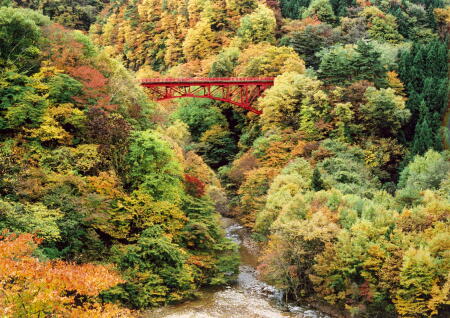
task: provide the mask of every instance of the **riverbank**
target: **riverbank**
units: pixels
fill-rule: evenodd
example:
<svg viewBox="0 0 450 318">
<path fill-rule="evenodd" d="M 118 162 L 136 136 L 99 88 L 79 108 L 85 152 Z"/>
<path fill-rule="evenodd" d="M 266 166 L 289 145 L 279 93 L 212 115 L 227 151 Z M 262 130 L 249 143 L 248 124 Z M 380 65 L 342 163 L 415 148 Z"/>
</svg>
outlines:
<svg viewBox="0 0 450 318">
<path fill-rule="evenodd" d="M 231 218 L 223 218 L 222 222 L 227 236 L 240 246 L 241 263 L 239 275 L 236 284 L 223 288 L 200 291 L 198 299 L 180 304 L 163 307 L 146 312 L 142 317 L 147 318 L 266 318 L 331 318 L 331 316 L 306 306 L 301 306 L 283 303 L 283 295 L 281 291 L 259 280 L 256 269 L 258 253 L 257 245 L 250 237 L 249 233 L 239 224 Z"/>
</svg>

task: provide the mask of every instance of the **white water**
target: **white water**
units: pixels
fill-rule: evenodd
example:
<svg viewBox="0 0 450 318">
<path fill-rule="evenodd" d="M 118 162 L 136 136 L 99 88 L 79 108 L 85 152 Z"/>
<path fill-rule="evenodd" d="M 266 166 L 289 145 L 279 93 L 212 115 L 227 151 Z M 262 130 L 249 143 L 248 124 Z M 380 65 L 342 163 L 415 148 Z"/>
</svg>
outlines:
<svg viewBox="0 0 450 318">
<path fill-rule="evenodd" d="M 289 304 L 282 304 L 283 295 L 281 291 L 263 282 L 258 279 L 258 274 L 255 268 L 257 260 L 257 251 L 254 243 L 241 226 L 231 219 L 223 218 L 227 237 L 228 237 L 240 245 L 240 251 L 242 264 L 239 269 L 240 271 L 236 284 L 216 291 L 205 291 L 199 299 L 193 301 L 189 301 L 182 304 L 160 308 L 146 313 L 143 317 L 146 318 L 283 318 L 287 317 L 296 318 L 328 318 L 330 317 L 315 310 Z"/>
</svg>

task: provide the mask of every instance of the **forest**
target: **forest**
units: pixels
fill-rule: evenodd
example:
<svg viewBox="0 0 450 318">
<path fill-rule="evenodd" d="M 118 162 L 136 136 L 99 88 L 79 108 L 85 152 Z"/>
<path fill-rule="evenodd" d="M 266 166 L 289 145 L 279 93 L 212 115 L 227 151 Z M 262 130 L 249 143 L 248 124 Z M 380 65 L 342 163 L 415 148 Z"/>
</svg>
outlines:
<svg viewBox="0 0 450 318">
<path fill-rule="evenodd" d="M 0 317 L 140 317 L 143 310 L 193 300 L 201 289 L 234 284 L 239 272 L 238 246 L 226 236 L 220 222 L 221 216 L 233 217 L 248 230 L 260 249 L 258 272 L 264 281 L 284 291 L 289 301 L 319 303 L 335 309 L 336 317 L 387 318 L 450 317 L 450 145 L 449 60 L 450 0 L 0 0 Z M 259 115 L 220 101 L 190 98 L 159 102 L 152 100 L 137 79 L 183 77 L 275 77 L 274 84 L 253 105 L 263 113 Z"/>
</svg>

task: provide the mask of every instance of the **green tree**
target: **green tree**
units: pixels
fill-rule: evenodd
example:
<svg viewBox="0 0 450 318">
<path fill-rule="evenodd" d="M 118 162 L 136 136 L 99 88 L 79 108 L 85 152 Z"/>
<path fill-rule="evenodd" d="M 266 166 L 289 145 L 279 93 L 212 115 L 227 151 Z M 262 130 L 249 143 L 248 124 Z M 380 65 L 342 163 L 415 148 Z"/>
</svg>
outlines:
<svg viewBox="0 0 450 318">
<path fill-rule="evenodd" d="M 197 274 L 200 270 L 202 273 L 196 276 L 197 282 L 201 284 L 216 285 L 229 283 L 236 279 L 238 273 L 239 257 L 235 243 L 224 237 L 222 229 L 217 221 L 218 215 L 215 209 L 213 202 L 206 197 L 198 198 L 190 196 L 185 196 L 182 207 L 185 212 L 188 219 L 178 238 L 189 252 L 193 254 L 195 258 L 210 265 L 205 267 L 201 266 L 197 268 Z M 202 255 L 207 257 L 202 259 Z"/>
<path fill-rule="evenodd" d="M 371 38 L 375 40 L 385 41 L 392 43 L 397 43 L 404 39 L 398 31 L 398 27 L 396 19 L 393 15 L 385 13 L 375 6 L 366 6 L 364 10 L 360 12 L 360 16 L 365 17 L 368 23 L 368 32 Z"/>
<path fill-rule="evenodd" d="M 70 76 L 66 74 L 58 74 L 48 79 L 49 92 L 49 97 L 53 102 L 58 103 L 71 103 L 75 102 L 74 97 L 82 95 L 82 91 L 83 85 L 78 81 L 74 79 Z"/>
<path fill-rule="evenodd" d="M 0 129 L 8 129 L 20 127 L 37 127 L 42 121 L 42 117 L 44 113 L 49 105 L 49 101 L 45 96 L 46 91 L 37 92 L 34 86 L 41 85 L 39 81 L 22 74 L 7 69 L 0 73 Z"/>
<path fill-rule="evenodd" d="M 211 69 L 208 75 L 211 77 L 225 77 L 233 75 L 234 68 L 237 66 L 240 53 L 239 49 L 235 47 L 231 47 L 224 50 L 217 56 L 216 60 L 212 63 Z"/>
<path fill-rule="evenodd" d="M 300 195 L 311 189 L 314 185 L 311 180 L 314 176 L 310 165 L 304 158 L 297 158 L 288 164 L 274 180 L 271 184 L 267 194 L 267 199 L 264 208 L 257 215 L 255 223 L 254 230 L 261 234 L 266 235 L 270 234 L 270 227 L 288 203 L 291 202 L 296 195 Z"/>
<path fill-rule="evenodd" d="M 119 268 L 127 279 L 126 283 L 113 288 L 109 291 L 104 293 L 103 298 L 109 300 L 119 300 L 123 303 L 134 308 L 143 308 L 151 306 L 153 307 L 176 301 L 191 294 L 193 290 L 193 273 L 191 268 L 186 264 L 187 254 L 176 244 L 157 226 L 152 226 L 143 231 L 139 239 L 136 244 L 126 247 L 124 251 L 117 251 L 118 265 Z"/>
<path fill-rule="evenodd" d="M 39 48 L 42 37 L 42 33 L 39 27 L 50 22 L 47 20 L 30 10 L 2 7 L 0 14 L 0 47 L 2 47 L 0 54 L 0 65 L 4 67 L 7 63 L 11 63 L 18 67 L 22 67 L 31 60 L 36 58 L 40 52 Z"/>
<path fill-rule="evenodd" d="M 318 168 L 316 166 L 313 171 L 311 182 L 311 188 L 315 191 L 319 191 L 324 189 L 324 184 L 322 179 L 321 174 Z"/>
<path fill-rule="evenodd" d="M 441 149 L 441 141 L 438 141 L 441 137 L 439 132 L 441 119 L 447 107 L 448 93 L 447 91 L 448 81 L 447 49 L 445 43 L 435 40 L 428 43 L 414 43 L 410 50 L 402 50 L 399 55 L 398 72 L 401 80 L 404 84 L 408 95 L 407 106 L 412 115 L 410 121 L 406 127 L 404 134 L 407 141 L 415 139 L 420 139 L 420 136 L 415 137 L 415 131 L 420 122 L 423 127 L 425 118 L 429 127 L 436 138 L 436 142 L 432 147 L 436 149 Z"/>
<path fill-rule="evenodd" d="M 133 188 L 139 188 L 148 193 L 157 200 L 167 200 L 175 203 L 180 201 L 182 193 L 182 187 L 181 183 L 182 177 L 182 173 L 181 168 L 175 157 L 174 152 L 160 134 L 155 131 L 149 130 L 144 131 L 136 131 L 132 133 L 127 161 L 130 167 L 130 182 Z"/>
<path fill-rule="evenodd" d="M 420 122 L 417 122 L 416 128 L 414 133 L 414 137 L 412 141 L 411 150 L 411 156 L 418 155 L 423 155 L 427 150 L 431 149 L 435 149 L 436 143 L 436 137 L 434 134 L 433 130 L 430 125 L 428 117 L 422 117 Z"/>
<path fill-rule="evenodd" d="M 396 133 L 407 121 L 410 117 L 410 111 L 405 106 L 404 99 L 400 96 L 396 95 L 394 90 L 390 88 L 385 89 L 383 88 L 379 90 L 373 87 L 369 87 L 366 91 L 365 96 L 368 102 L 361 106 L 361 111 L 366 128 L 370 133 L 385 137 Z"/>
<path fill-rule="evenodd" d="M 386 86 L 386 70 L 381 61 L 381 53 L 369 42 L 363 41 L 359 41 L 356 46 L 338 46 L 321 52 L 321 60 L 319 70 L 319 77 L 328 83 L 338 85 L 346 85 L 359 80 L 368 80 L 375 83 L 378 87 L 382 87 Z"/>
<path fill-rule="evenodd" d="M 281 0 L 280 2 L 281 12 L 284 18 L 298 19 L 302 17 L 302 13 L 309 5 L 311 1 L 312 0 Z"/>
<path fill-rule="evenodd" d="M 308 25 L 302 30 L 293 32 L 292 34 L 288 35 L 287 40 L 290 46 L 296 51 L 309 67 L 318 68 L 320 61 L 320 57 L 316 55 L 322 48 L 333 45 L 337 41 L 337 37 L 334 32 L 331 26 L 324 23 L 317 25 Z"/>
<path fill-rule="evenodd" d="M 16 203 L 0 200 L 0 209 L 2 212 L 0 216 L 0 228 L 8 229 L 16 233 L 34 233 L 48 242 L 57 241 L 62 237 L 58 225 L 58 221 L 63 217 L 60 211 L 56 209 L 49 209 L 41 203 L 29 204 L 31 203 L 24 204 Z"/>
<path fill-rule="evenodd" d="M 217 168 L 226 164 L 231 160 L 233 156 L 237 151 L 236 142 L 231 134 L 227 129 L 219 125 L 215 125 L 203 133 L 199 141 L 199 153 L 205 157 L 205 162 L 213 168 Z"/>
<path fill-rule="evenodd" d="M 180 106 L 172 116 L 176 119 L 178 119 L 187 124 L 194 143 L 198 141 L 202 134 L 214 125 L 222 124 L 226 122 L 226 119 L 217 107 L 211 107 L 211 101 L 206 99 L 184 99 L 179 102 Z"/>
<path fill-rule="evenodd" d="M 318 72 L 319 78 L 330 84 L 341 85 L 347 85 L 353 82 L 353 72 L 354 74 L 353 62 L 355 59 L 356 53 L 353 47 L 349 46 L 338 46 L 328 49 L 324 50 L 320 53 L 321 57 L 320 64 Z"/>
<path fill-rule="evenodd" d="M 356 7 L 357 5 L 357 1 L 355 0 L 330 0 L 330 2 L 336 15 L 339 17 L 347 16 L 348 12 L 348 9 L 352 7 Z"/>
<path fill-rule="evenodd" d="M 345 143 L 330 139 L 326 139 L 321 144 L 321 150 L 330 152 L 332 155 L 325 158 L 317 164 L 317 168 L 320 169 L 321 177 L 326 188 L 333 188 L 338 190 L 345 194 L 356 194 L 365 197 L 371 197 L 373 193 L 379 186 L 379 182 L 365 162 L 362 149 L 356 146 L 352 147 Z M 316 151 L 320 154 L 320 149 Z"/>
<path fill-rule="evenodd" d="M 428 189 L 439 189 L 441 184 L 448 176 L 450 169 L 450 163 L 448 160 L 449 152 L 440 153 L 433 150 L 428 150 L 423 156 L 415 156 L 413 160 L 408 164 L 401 173 L 398 185 L 399 188 L 412 188 L 418 191 Z"/>
<path fill-rule="evenodd" d="M 17 5 L 42 12 L 44 15 L 50 17 L 55 22 L 71 28 L 86 30 L 89 30 L 90 24 L 94 22 L 98 16 L 99 13 L 105 4 L 99 0 L 81 0 L 74 2 L 65 0 L 59 1 L 51 0 L 47 1 L 43 0 L 35 0 L 29 1 L 11 0 Z"/>
<path fill-rule="evenodd" d="M 273 87 L 268 90 L 265 95 L 259 102 L 262 108 L 261 122 L 263 130 L 268 131 L 291 127 L 291 128 L 298 129 L 302 123 L 304 129 L 309 131 L 312 135 L 316 133 L 314 122 L 320 115 L 325 113 L 328 105 L 326 93 L 321 88 L 322 82 L 304 75 L 292 72 L 289 72 L 277 77 Z M 302 115 L 301 112 L 304 109 L 306 109 Z"/>
<path fill-rule="evenodd" d="M 331 5 L 329 0 L 312 0 L 308 8 L 304 11 L 302 16 L 303 18 L 310 17 L 317 17 L 320 21 L 332 24 L 335 22 L 336 18 L 334 14 L 333 9 Z"/>
<path fill-rule="evenodd" d="M 362 40 L 363 41 L 358 41 L 355 51 L 357 53 L 352 62 L 353 67 L 354 71 L 354 80 L 366 80 L 374 82 L 378 87 L 382 87 L 386 85 L 386 69 L 382 63 L 381 58 L 381 52 L 377 51 L 371 42 L 367 42 Z"/>
</svg>

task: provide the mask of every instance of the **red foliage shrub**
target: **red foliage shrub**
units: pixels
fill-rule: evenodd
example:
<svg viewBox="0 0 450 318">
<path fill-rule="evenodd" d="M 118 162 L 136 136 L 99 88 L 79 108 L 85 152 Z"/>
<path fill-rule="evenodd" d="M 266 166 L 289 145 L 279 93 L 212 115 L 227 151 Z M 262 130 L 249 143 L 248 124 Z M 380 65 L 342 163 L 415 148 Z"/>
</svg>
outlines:
<svg viewBox="0 0 450 318">
<path fill-rule="evenodd" d="M 78 80 L 83 84 L 83 95 L 76 98 L 76 102 L 82 105 L 86 104 L 91 105 L 95 105 L 107 110 L 115 110 L 117 105 L 111 105 L 111 96 L 108 91 L 108 79 L 97 69 L 90 66 L 89 58 L 86 54 L 87 45 L 80 40 L 76 38 L 75 33 L 57 24 L 53 24 L 45 29 L 46 35 L 48 38 L 49 45 L 45 47 L 42 54 L 44 59 L 48 61 L 52 65 L 63 71 Z"/>
<path fill-rule="evenodd" d="M 96 106 L 108 110 L 115 110 L 117 107 L 117 105 L 111 105 L 111 97 L 107 90 L 107 84 L 108 80 L 101 72 L 94 68 L 85 65 L 81 65 L 70 69 L 70 74 L 76 79 L 80 81 L 83 85 L 83 95 L 82 100 L 76 100 L 80 103 L 84 101 L 90 104 L 96 104 Z"/>
<path fill-rule="evenodd" d="M 191 195 L 196 197 L 200 197 L 204 195 L 205 193 L 205 183 L 204 183 L 200 180 L 194 176 L 188 175 L 190 174 L 185 174 L 184 176 L 186 189 L 187 193 Z"/>
</svg>

